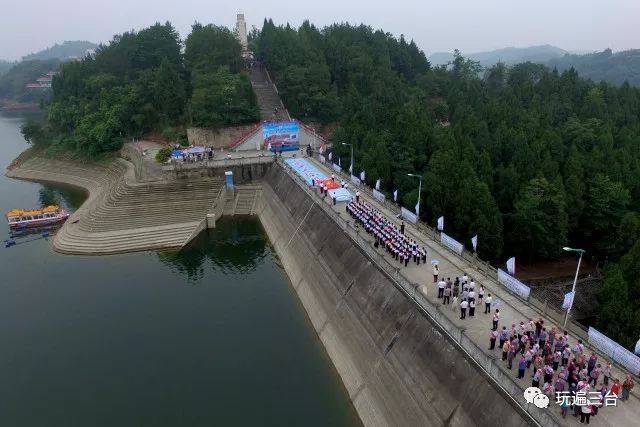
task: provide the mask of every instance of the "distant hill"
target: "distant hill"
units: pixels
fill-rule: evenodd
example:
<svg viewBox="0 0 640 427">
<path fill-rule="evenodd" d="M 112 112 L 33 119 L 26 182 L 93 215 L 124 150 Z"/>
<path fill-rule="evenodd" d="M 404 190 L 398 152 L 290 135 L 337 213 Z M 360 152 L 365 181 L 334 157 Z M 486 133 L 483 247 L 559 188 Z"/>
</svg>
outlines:
<svg viewBox="0 0 640 427">
<path fill-rule="evenodd" d="M 640 86 L 640 49 L 630 50 L 613 53 L 610 48 L 603 51 L 584 55 L 578 55 L 570 54 L 548 61 L 547 66 L 554 67 L 561 71 L 574 67 L 581 76 L 592 80 L 598 82 L 603 80 L 614 84 L 621 84 L 627 81 L 632 85 L 636 86 Z"/>
<path fill-rule="evenodd" d="M 57 59 L 63 61 L 71 59 L 81 59 L 86 55 L 88 51 L 96 49 L 97 45 L 88 41 L 65 41 L 61 44 L 57 44 L 41 51 L 27 55 L 22 58 L 23 61 Z"/>
<path fill-rule="evenodd" d="M 545 63 L 552 59 L 559 58 L 569 53 L 561 48 L 549 45 L 541 45 L 522 48 L 510 47 L 491 51 L 466 54 L 462 54 L 468 58 L 477 61 L 484 67 L 488 67 L 500 62 L 510 65 L 525 62 Z M 445 65 L 453 59 L 453 53 L 445 52 L 438 52 L 433 54 L 428 58 L 431 64 L 435 66 L 440 65 Z"/>
<path fill-rule="evenodd" d="M 36 60 L 22 61 L 16 64 L 9 70 L 5 74 L 0 77 L 0 100 L 11 100 L 23 102 L 30 102 L 39 100 L 43 92 L 26 90 L 25 87 L 28 83 L 33 83 L 38 78 L 50 71 L 54 71 L 58 69 L 60 62 L 57 58 L 47 60 Z"/>
<path fill-rule="evenodd" d="M 6 73 L 9 69 L 15 65 L 15 62 L 6 61 L 4 60 L 0 60 L 0 76 L 1 76 Z"/>
</svg>

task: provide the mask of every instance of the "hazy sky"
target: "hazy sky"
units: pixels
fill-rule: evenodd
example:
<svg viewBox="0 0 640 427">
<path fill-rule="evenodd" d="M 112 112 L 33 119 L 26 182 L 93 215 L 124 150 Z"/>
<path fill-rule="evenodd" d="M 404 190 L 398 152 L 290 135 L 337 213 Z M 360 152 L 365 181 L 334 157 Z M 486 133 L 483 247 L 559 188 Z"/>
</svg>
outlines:
<svg viewBox="0 0 640 427">
<path fill-rule="evenodd" d="M 238 11 L 244 12 L 249 25 L 261 26 L 264 17 L 271 17 L 277 23 L 300 24 L 305 18 L 319 26 L 342 21 L 367 24 L 413 40 L 428 54 L 438 51 L 449 51 L 455 48 L 468 53 L 510 46 L 526 46 L 540 44 L 552 44 L 569 50 L 592 51 L 610 47 L 615 50 L 640 48 L 640 0 L 419 0 L 325 0 L 319 1 L 245 0 L 58 0 L 0 0 L 0 58 L 14 59 L 64 40 L 109 41 L 114 34 L 131 29 L 139 29 L 159 21 L 170 20 L 184 37 L 194 21 L 232 26 Z"/>
</svg>

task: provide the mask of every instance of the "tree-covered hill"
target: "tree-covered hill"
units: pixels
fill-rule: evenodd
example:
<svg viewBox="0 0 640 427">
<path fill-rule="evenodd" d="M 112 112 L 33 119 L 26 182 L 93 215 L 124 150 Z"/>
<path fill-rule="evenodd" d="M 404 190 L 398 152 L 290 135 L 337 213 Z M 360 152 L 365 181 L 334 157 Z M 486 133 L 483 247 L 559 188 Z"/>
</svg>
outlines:
<svg viewBox="0 0 640 427">
<path fill-rule="evenodd" d="M 10 61 L 0 60 L 0 77 L 4 74 L 11 68 L 15 65 L 15 63 Z"/>
<path fill-rule="evenodd" d="M 584 55 L 566 55 L 549 61 L 548 64 L 551 68 L 556 68 L 560 71 L 564 71 L 573 67 L 578 73 L 582 77 L 590 79 L 596 82 L 604 81 L 620 85 L 626 81 L 633 86 L 640 87 L 640 49 L 630 50 L 613 53 L 610 48 L 603 51 Z"/>
<path fill-rule="evenodd" d="M 126 137 L 138 137 L 153 131 L 175 134 L 173 127 L 181 128 L 192 123 L 214 127 L 242 124 L 257 120 L 258 112 L 248 79 L 242 70 L 239 44 L 227 28 L 195 24 L 186 42 L 186 48 L 183 54 L 183 44 L 173 26 L 167 22 L 141 30 L 116 35 L 110 43 L 98 47 L 95 53 L 81 60 L 62 63 L 59 74 L 53 79 L 53 96 L 47 108 L 47 120 L 44 126 L 29 124 L 24 130 L 28 141 L 57 150 L 71 151 L 93 157 L 119 149 Z"/>
<path fill-rule="evenodd" d="M 479 62 L 482 67 L 488 68 L 500 63 L 510 66 L 521 63 L 530 62 L 547 65 L 551 69 L 555 68 L 562 72 L 573 67 L 582 78 L 590 79 L 596 82 L 605 81 L 613 84 L 620 85 L 626 82 L 636 87 L 640 86 L 640 50 L 630 50 L 613 53 L 610 49 L 588 54 L 571 54 L 559 48 L 548 45 L 523 48 L 507 48 L 484 52 L 464 54 L 468 59 Z M 448 65 L 454 58 L 454 53 L 446 52 L 438 52 L 430 55 L 429 60 L 433 66 Z"/>
<path fill-rule="evenodd" d="M 520 48 L 510 47 L 490 51 L 465 54 L 464 56 L 474 61 L 478 61 L 482 67 L 490 67 L 500 62 L 506 65 L 513 65 L 526 62 L 545 63 L 553 59 L 562 57 L 569 52 L 551 45 L 540 45 Z M 433 66 L 446 65 L 454 59 L 454 52 L 436 52 L 429 56 L 429 61 Z"/>
<path fill-rule="evenodd" d="M 415 173 L 423 175 L 421 217 L 433 225 L 440 215 L 445 215 L 447 232 L 468 245 L 470 237 L 478 234 L 480 256 L 499 262 L 514 254 L 524 261 L 559 258 L 565 245 L 586 248 L 595 262 L 615 261 L 624 255 L 620 268 L 607 270 L 607 285 L 600 297 L 600 307 L 620 307 L 628 324 L 610 328 L 604 319 L 598 325 L 626 344 L 640 328 L 640 307 L 632 305 L 640 293 L 640 275 L 634 274 L 640 246 L 640 90 L 625 84 L 618 86 L 584 80 L 574 70 L 554 71 L 543 65 L 524 63 L 509 68 L 500 63 L 479 75 L 480 65 L 457 54 L 449 67 L 431 68 L 423 53 L 411 42 L 365 26 L 333 25 L 320 30 L 307 22 L 298 29 L 265 21 L 262 31 L 253 38 L 257 57 L 267 64 L 292 115 L 327 122 L 336 120 L 340 125 L 333 138 L 334 150 L 347 165 L 351 148 L 342 144 L 354 144 L 355 171 L 365 170 L 370 185 L 380 177 L 384 192 L 398 189 L 403 206 L 413 207 L 417 199 L 417 181 L 406 174 Z"/>
<path fill-rule="evenodd" d="M 86 41 L 64 41 L 63 43 L 54 45 L 38 52 L 27 55 L 22 58 L 23 61 L 42 60 L 58 59 L 58 60 L 63 61 L 71 59 L 81 59 L 89 52 L 95 50 L 98 46 L 92 42 Z"/>
<path fill-rule="evenodd" d="M 0 76 L 0 99 L 8 99 L 20 101 L 33 101 L 38 100 L 42 93 L 41 91 L 29 91 L 24 88 L 29 83 L 33 83 L 38 78 L 50 71 L 54 71 L 58 68 L 60 61 L 56 59 L 50 59 L 48 60 L 32 60 L 19 62 L 12 66 L 7 72 Z"/>
</svg>

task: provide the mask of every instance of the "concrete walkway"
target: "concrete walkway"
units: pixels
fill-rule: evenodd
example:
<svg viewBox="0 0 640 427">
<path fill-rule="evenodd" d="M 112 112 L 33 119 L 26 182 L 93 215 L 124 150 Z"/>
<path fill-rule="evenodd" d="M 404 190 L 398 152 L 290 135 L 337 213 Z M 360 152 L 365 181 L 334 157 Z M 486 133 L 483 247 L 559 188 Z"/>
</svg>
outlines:
<svg viewBox="0 0 640 427">
<path fill-rule="evenodd" d="M 442 301 L 437 298 L 437 286 L 433 282 L 430 260 L 435 259 L 439 260 L 440 277 L 455 279 L 466 273 L 475 280 L 477 290 L 482 283 L 486 291 L 485 296 L 489 294 L 499 301 L 500 317 L 499 329 L 506 325 L 509 330 L 512 324 L 541 317 L 538 311 L 523 303 L 520 299 L 506 291 L 494 280 L 479 272 L 471 265 L 424 234 L 419 232 L 412 224 L 405 222 L 406 232 L 421 244 L 428 247 L 427 264 L 418 266 L 414 263 L 401 267 L 400 272 L 410 281 L 420 286 L 427 300 L 433 304 L 442 305 Z M 477 306 L 475 316 L 460 320 L 460 309 L 454 311 L 447 307 L 442 310 L 455 325 L 464 330 L 466 335 L 473 340 L 490 355 L 497 360 L 501 359 L 501 349 L 489 350 L 489 334 L 492 324 L 492 316 L 484 313 L 484 304 Z M 597 416 L 592 418 L 591 424 L 606 426 L 626 426 L 637 425 L 640 418 L 640 401 L 633 393 L 627 402 L 618 401 L 618 406 L 601 408 Z M 361 198 L 399 225 L 400 221 L 395 218 L 395 214 L 362 191 Z M 526 371 L 524 379 L 517 380 L 517 358 L 512 373 L 514 380 L 524 389 L 531 386 L 531 368 Z M 344 202 L 332 208 L 346 221 L 354 222 L 351 216 L 346 213 Z M 315 165 L 329 176 L 336 173 L 317 160 L 309 158 Z M 380 247 L 379 252 L 395 267 L 401 266 L 399 262 L 393 259 Z M 543 317 L 548 331 L 555 325 L 558 331 L 564 330 L 558 325 L 553 323 L 550 319 Z M 566 419 L 568 425 L 579 425 L 578 420 L 569 414 Z M 555 403 L 555 398 L 551 398 L 550 410 L 560 412 L 559 407 Z M 616 369 L 613 375 L 623 381 L 626 374 Z M 604 365 L 605 358 L 599 354 L 599 361 Z M 501 362 L 500 365 L 508 372 L 506 362 Z M 577 338 L 571 337 L 570 346 L 576 342 Z M 373 242 L 373 236 L 361 233 Z"/>
</svg>

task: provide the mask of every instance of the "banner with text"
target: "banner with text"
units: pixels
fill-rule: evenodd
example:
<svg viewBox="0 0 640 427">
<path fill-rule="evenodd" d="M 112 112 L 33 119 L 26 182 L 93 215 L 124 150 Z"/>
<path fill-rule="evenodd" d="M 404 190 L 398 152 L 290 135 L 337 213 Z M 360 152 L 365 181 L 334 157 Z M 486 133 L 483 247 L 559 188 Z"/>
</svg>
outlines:
<svg viewBox="0 0 640 427">
<path fill-rule="evenodd" d="M 594 347 L 607 355 L 617 362 L 622 365 L 635 375 L 640 375 L 640 358 L 631 352 L 592 327 L 589 327 L 588 334 L 588 342 Z"/>
<path fill-rule="evenodd" d="M 498 276 L 498 282 L 500 283 L 508 289 L 525 299 L 528 299 L 530 292 L 530 288 L 503 270 L 498 268 L 497 270 Z"/>
<path fill-rule="evenodd" d="M 338 165 L 334 163 L 333 162 L 332 167 L 336 172 L 340 173 L 341 171 L 341 167 Z"/>
<path fill-rule="evenodd" d="M 378 202 L 383 203 L 385 202 L 386 198 L 386 196 L 382 193 L 377 190 L 374 189 L 373 192 L 373 196 Z"/>
<path fill-rule="evenodd" d="M 356 185 L 361 185 L 361 180 L 357 177 L 353 175 L 351 175 L 350 178 L 352 183 Z"/>
<path fill-rule="evenodd" d="M 401 207 L 401 217 L 407 221 L 412 223 L 415 224 L 417 223 L 417 216 L 411 211 L 403 207 Z"/>
<path fill-rule="evenodd" d="M 442 232 L 440 233 L 441 237 L 441 242 L 447 247 L 454 252 L 460 254 L 462 254 L 464 248 L 463 244 L 460 243 L 451 237 L 446 234 Z"/>
<path fill-rule="evenodd" d="M 286 151 L 294 151 L 299 149 L 299 123 L 292 121 L 282 122 L 265 123 L 262 125 L 264 144 L 265 147 L 270 147 L 270 150 L 275 152 Z"/>
</svg>

